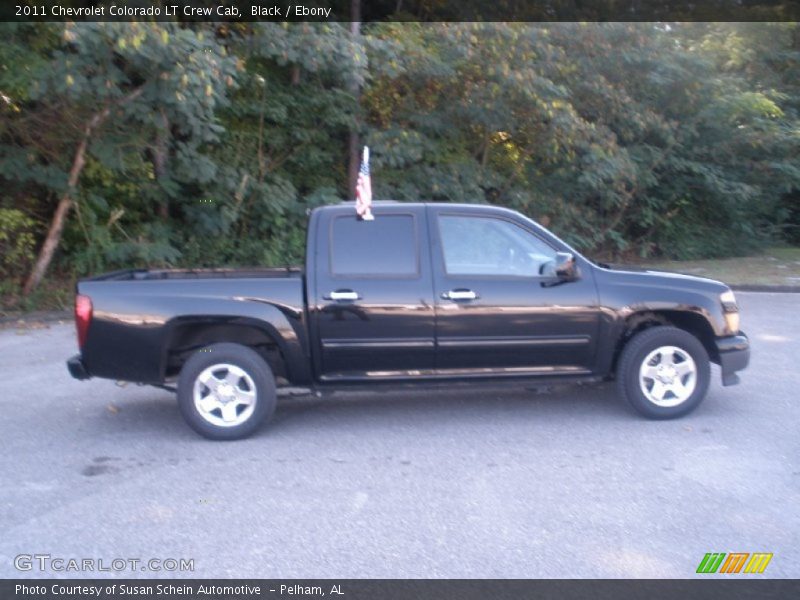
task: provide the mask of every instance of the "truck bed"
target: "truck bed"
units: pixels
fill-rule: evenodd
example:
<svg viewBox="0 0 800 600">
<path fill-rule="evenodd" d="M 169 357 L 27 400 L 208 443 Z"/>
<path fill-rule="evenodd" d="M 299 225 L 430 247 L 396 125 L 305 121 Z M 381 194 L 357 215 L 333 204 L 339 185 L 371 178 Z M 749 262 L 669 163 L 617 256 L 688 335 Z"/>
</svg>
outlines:
<svg viewBox="0 0 800 600">
<path fill-rule="evenodd" d="M 114 272 L 78 281 L 78 293 L 91 299 L 93 315 L 82 351 L 83 364 L 88 375 L 148 383 L 160 383 L 171 374 L 171 357 L 182 348 L 221 341 L 214 336 L 230 335 L 232 329 L 260 332 L 262 340 L 270 337 L 281 341 L 281 352 L 302 368 L 307 368 L 307 337 L 305 317 L 305 283 L 302 270 L 290 268 L 247 268 L 243 269 L 137 269 Z"/>
</svg>

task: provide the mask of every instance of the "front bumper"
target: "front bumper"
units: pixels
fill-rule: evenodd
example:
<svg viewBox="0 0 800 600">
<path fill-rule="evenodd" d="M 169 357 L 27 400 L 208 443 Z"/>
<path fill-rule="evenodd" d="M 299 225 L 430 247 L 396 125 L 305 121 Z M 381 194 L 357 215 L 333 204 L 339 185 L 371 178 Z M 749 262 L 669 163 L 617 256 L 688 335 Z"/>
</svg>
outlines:
<svg viewBox="0 0 800 600">
<path fill-rule="evenodd" d="M 739 335 L 716 339 L 716 344 L 719 356 L 719 362 L 722 374 L 722 384 L 725 386 L 735 385 L 740 381 L 736 372 L 744 369 L 748 366 L 750 358 L 750 348 L 749 341 L 746 335 L 740 332 Z"/>
<path fill-rule="evenodd" d="M 91 377 L 86 369 L 86 368 L 79 354 L 70 358 L 67 362 L 67 367 L 72 377 L 79 380 L 89 379 Z"/>
</svg>

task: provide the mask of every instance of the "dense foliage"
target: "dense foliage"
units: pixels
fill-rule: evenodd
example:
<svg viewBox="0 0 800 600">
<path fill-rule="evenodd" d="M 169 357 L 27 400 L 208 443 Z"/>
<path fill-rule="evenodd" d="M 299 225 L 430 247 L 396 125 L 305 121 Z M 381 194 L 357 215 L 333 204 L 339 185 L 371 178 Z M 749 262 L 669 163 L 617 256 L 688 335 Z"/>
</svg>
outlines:
<svg viewBox="0 0 800 600">
<path fill-rule="evenodd" d="M 63 219 L 49 268 L 69 277 L 114 268 L 149 265 L 200 266 L 296 262 L 303 254 L 306 209 L 348 198 L 349 138 L 354 133 L 372 148 L 375 197 L 405 200 L 488 202 L 513 207 L 535 218 L 590 254 L 689 257 L 733 255 L 751 251 L 770 241 L 800 239 L 800 28 L 794 23 L 707 24 L 621 23 L 616 24 L 374 23 L 353 36 L 348 24 L 247 24 L 235 25 L 150 23 L 22 24 L 0 23 L 0 274 L 6 294 L 20 287 L 30 273 L 48 232 Z"/>
</svg>

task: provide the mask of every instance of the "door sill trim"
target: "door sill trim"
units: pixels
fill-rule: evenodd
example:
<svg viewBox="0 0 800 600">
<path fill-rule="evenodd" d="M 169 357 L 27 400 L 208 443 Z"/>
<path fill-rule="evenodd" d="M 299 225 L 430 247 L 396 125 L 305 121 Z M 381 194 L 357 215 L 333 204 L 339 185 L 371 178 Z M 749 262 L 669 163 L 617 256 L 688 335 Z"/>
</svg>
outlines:
<svg viewBox="0 0 800 600">
<path fill-rule="evenodd" d="M 477 368 L 418 370 L 369 371 L 362 373 L 348 373 L 337 375 L 325 375 L 319 378 L 321 383 L 348 382 L 412 381 L 424 382 L 429 381 L 447 381 L 467 379 L 471 380 L 480 379 L 504 379 L 549 377 L 577 377 L 593 375 L 591 370 L 575 366 L 564 367 L 521 367 L 499 368 Z"/>
</svg>

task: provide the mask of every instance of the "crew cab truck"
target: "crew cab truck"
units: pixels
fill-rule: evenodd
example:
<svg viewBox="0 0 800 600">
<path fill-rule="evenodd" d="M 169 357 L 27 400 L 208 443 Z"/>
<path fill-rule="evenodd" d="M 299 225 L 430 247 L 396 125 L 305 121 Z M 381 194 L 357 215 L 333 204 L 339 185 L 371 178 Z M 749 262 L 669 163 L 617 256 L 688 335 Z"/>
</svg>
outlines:
<svg viewBox="0 0 800 600">
<path fill-rule="evenodd" d="M 80 353 L 68 361 L 69 372 L 76 378 L 100 377 L 176 388 L 179 407 L 190 427 L 212 439 L 236 439 L 249 435 L 271 416 L 276 406 L 276 382 L 320 390 L 357 386 L 428 386 L 438 383 L 577 381 L 616 378 L 620 395 L 647 418 L 662 419 L 686 415 L 705 398 L 710 378 L 710 361 L 720 365 L 723 386 L 734 384 L 749 361 L 749 339 L 739 330 L 739 309 L 731 289 L 710 279 L 658 272 L 623 270 L 592 262 L 536 222 L 510 209 L 468 204 L 375 202 L 372 222 L 358 218 L 352 202 L 318 208 L 309 215 L 305 269 L 125 270 L 78 282 L 75 315 Z"/>
</svg>

